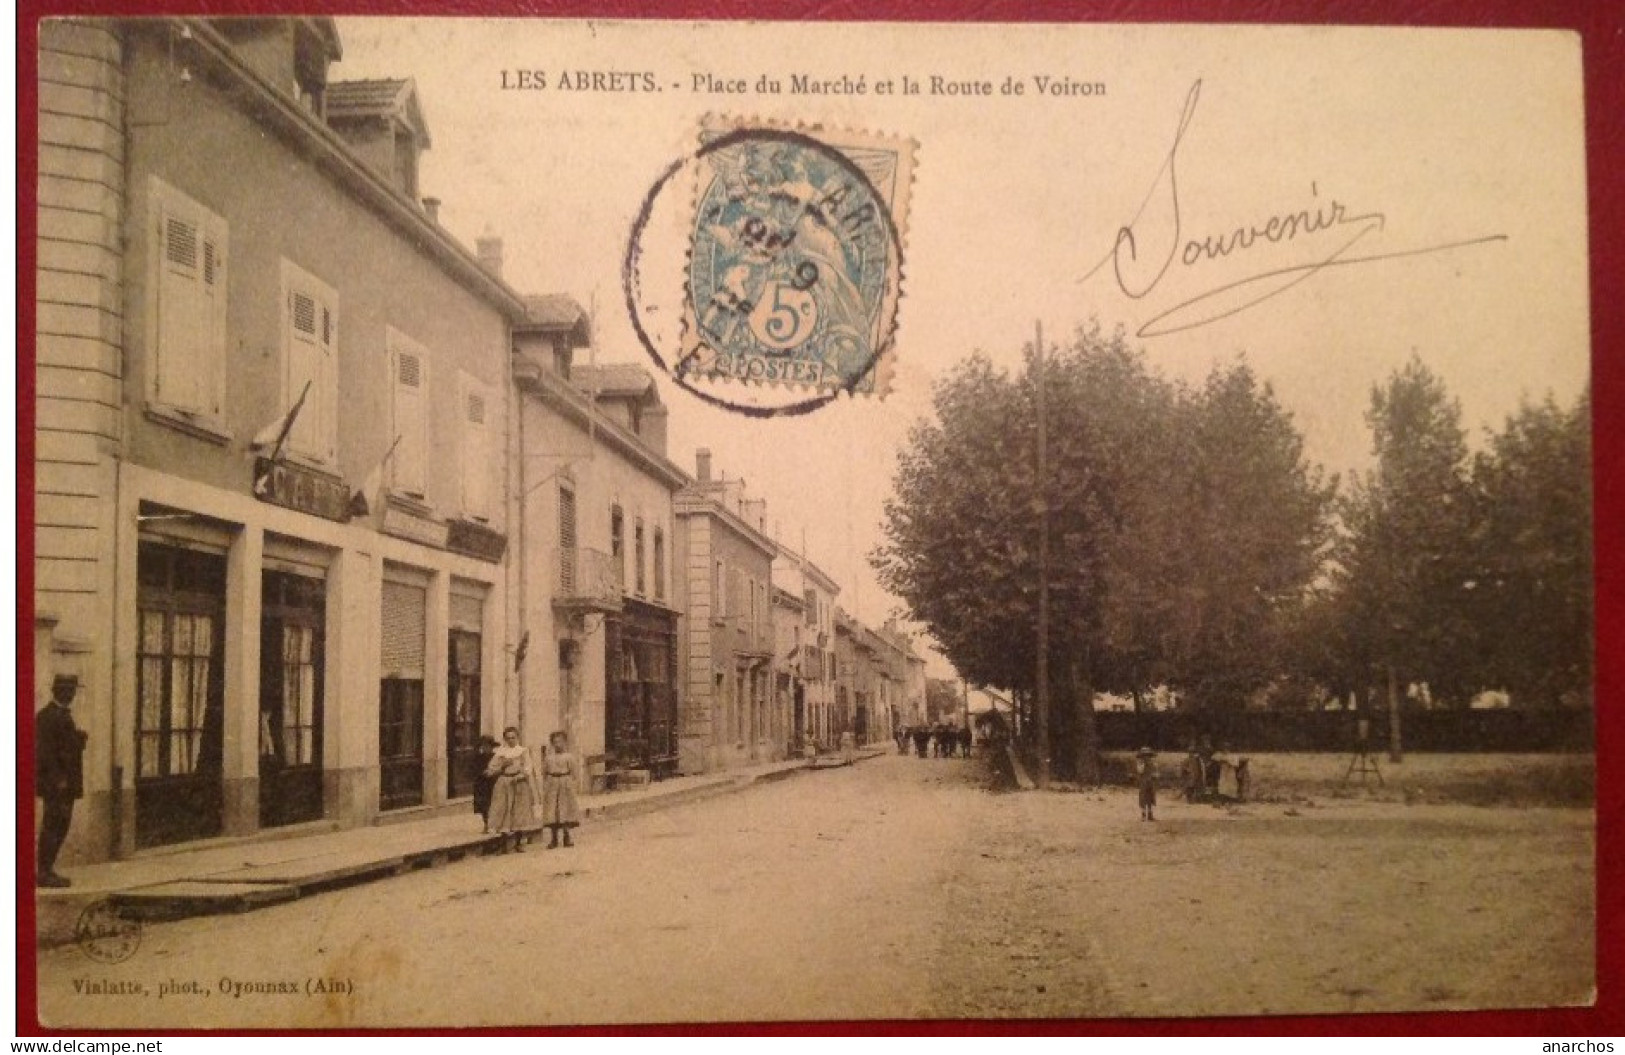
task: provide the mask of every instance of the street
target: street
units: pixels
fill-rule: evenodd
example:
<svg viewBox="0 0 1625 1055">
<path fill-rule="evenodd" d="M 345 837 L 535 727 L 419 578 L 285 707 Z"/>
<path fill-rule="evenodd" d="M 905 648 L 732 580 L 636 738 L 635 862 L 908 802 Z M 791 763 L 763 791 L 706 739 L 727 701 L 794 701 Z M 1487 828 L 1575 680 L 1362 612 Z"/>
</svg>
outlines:
<svg viewBox="0 0 1625 1055">
<path fill-rule="evenodd" d="M 998 793 L 985 761 L 883 757 L 847 768 L 801 773 L 772 784 L 582 829 L 575 848 L 475 859 L 237 916 L 147 925 L 136 953 L 120 964 L 98 963 L 72 945 L 40 953 L 40 1019 L 54 1026 L 339 1028 L 753 1020 L 1157 1016 L 1551 1006 L 1588 1001 L 1593 985 L 1592 811 L 1348 802 L 1292 807 L 1268 802 L 1224 809 L 1165 801 L 1156 824 L 1139 821 L 1130 788 L 1077 793 Z"/>
</svg>

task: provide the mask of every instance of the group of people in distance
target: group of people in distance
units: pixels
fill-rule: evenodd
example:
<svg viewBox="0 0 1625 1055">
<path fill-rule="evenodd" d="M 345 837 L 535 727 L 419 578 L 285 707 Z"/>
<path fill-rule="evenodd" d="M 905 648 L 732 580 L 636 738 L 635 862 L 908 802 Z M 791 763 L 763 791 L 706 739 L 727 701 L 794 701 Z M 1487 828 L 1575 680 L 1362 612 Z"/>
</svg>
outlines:
<svg viewBox="0 0 1625 1055">
<path fill-rule="evenodd" d="M 523 852 L 528 830 L 534 821 L 537 790 L 539 785 L 543 824 L 551 835 L 547 849 L 573 845 L 572 831 L 580 824 L 580 809 L 575 790 L 580 762 L 569 749 L 568 735 L 561 731 L 551 733 L 538 776 L 529 750 L 521 744 L 518 728 L 505 728 L 501 745 L 489 735 L 480 737 L 473 803 L 483 822 L 485 831 L 499 836 L 499 852 Z"/>
<path fill-rule="evenodd" d="M 970 728 L 939 722 L 932 725 L 899 727 L 895 734 L 899 754 L 907 755 L 911 742 L 918 757 L 970 757 L 973 743 L 973 734 Z"/>
</svg>

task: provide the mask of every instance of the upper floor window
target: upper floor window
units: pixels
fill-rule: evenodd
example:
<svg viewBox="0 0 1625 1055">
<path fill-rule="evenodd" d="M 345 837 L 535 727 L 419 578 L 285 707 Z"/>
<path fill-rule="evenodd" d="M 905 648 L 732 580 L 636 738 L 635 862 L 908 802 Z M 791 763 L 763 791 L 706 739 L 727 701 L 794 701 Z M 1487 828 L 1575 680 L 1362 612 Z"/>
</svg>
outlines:
<svg viewBox="0 0 1625 1055">
<path fill-rule="evenodd" d="M 621 506 L 617 504 L 611 507 L 610 534 L 611 558 L 617 582 L 624 587 L 625 581 L 625 558 L 624 515 Z"/>
<path fill-rule="evenodd" d="M 461 423 L 460 450 L 463 512 L 471 519 L 485 521 L 491 517 L 491 481 L 494 467 L 493 416 L 495 408 L 490 387 L 470 376 L 463 374 L 460 385 L 459 406 Z"/>
<path fill-rule="evenodd" d="M 282 260 L 283 325 L 282 330 L 283 358 L 282 394 L 284 407 L 290 407 L 303 396 L 303 403 L 289 433 L 287 448 L 292 454 L 329 467 L 337 462 L 338 367 L 337 363 L 338 297 L 331 287 L 288 260 Z"/>
<path fill-rule="evenodd" d="M 645 525 L 640 517 L 636 522 L 634 532 L 635 586 L 636 592 L 639 596 L 645 595 L 647 586 L 645 567 Z"/>
<path fill-rule="evenodd" d="M 391 488 L 397 493 L 421 500 L 426 496 L 429 437 L 428 397 L 430 378 L 430 358 L 424 347 L 391 327 L 386 334 L 390 374 L 391 418 L 395 451 L 390 463 Z"/>
<path fill-rule="evenodd" d="M 147 400 L 156 407 L 219 423 L 223 417 L 225 379 L 227 226 L 222 219 L 176 189 L 154 178 L 150 196 L 153 243 L 150 266 L 147 384 Z"/>
<path fill-rule="evenodd" d="M 665 559 L 665 540 L 662 527 L 655 527 L 653 534 L 653 583 L 654 595 L 656 599 L 663 600 L 665 596 L 665 582 L 666 576 Z"/>
<path fill-rule="evenodd" d="M 804 592 L 804 624 L 809 627 L 816 627 L 818 622 L 818 599 L 816 590 L 809 589 Z"/>
</svg>

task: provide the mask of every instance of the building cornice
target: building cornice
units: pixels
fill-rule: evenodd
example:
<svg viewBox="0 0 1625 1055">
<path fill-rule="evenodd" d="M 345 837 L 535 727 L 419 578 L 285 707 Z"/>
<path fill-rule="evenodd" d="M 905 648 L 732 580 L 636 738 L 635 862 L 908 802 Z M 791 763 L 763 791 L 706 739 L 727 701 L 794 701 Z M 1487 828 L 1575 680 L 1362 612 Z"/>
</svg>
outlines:
<svg viewBox="0 0 1625 1055">
<path fill-rule="evenodd" d="M 318 167 L 356 196 L 456 278 L 466 288 L 502 311 L 512 322 L 526 319 L 523 298 L 478 262 L 476 256 L 428 218 L 418 205 L 354 155 L 343 138 L 300 106 L 297 101 L 241 60 L 232 44 L 203 18 L 179 18 L 170 21 L 190 37 L 190 52 L 241 90 L 235 101 L 307 153 Z M 128 22 L 135 27 L 151 26 L 150 20 Z"/>
<path fill-rule="evenodd" d="M 715 517 L 762 551 L 770 560 L 780 553 L 778 545 L 773 539 L 752 525 L 707 494 L 698 491 L 691 487 L 677 494 L 674 504 L 674 512 L 680 516 L 710 515 Z"/>
<path fill-rule="evenodd" d="M 584 430 L 590 427 L 605 444 L 649 474 L 658 478 L 674 493 L 692 483 L 691 478 L 673 463 L 650 449 L 626 428 L 592 407 L 589 398 L 568 382 L 526 356 L 516 353 L 513 357 L 513 374 L 520 393 L 534 396 Z"/>
</svg>

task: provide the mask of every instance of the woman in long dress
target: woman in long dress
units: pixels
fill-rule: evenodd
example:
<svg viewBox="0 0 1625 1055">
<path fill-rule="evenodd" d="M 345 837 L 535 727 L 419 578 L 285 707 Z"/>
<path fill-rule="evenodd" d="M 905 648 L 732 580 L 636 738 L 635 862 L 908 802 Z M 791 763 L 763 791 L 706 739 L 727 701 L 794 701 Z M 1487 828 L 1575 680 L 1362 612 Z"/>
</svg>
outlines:
<svg viewBox="0 0 1625 1055">
<path fill-rule="evenodd" d="M 550 831 L 549 849 L 558 847 L 561 833 L 564 847 L 573 847 L 572 830 L 580 824 L 580 810 L 576 794 L 576 783 L 579 767 L 576 756 L 570 752 L 567 733 L 557 731 L 550 735 L 550 746 L 544 762 L 542 804 L 542 822 Z"/>
<path fill-rule="evenodd" d="M 490 829 L 496 833 L 501 841 L 501 853 L 510 851 L 509 836 L 512 836 L 511 851 L 523 852 L 524 827 L 534 820 L 534 790 L 535 776 L 529 753 L 521 744 L 517 728 L 510 726 L 503 731 L 504 744 L 494 751 L 486 773 L 494 778 L 489 821 Z"/>
</svg>

